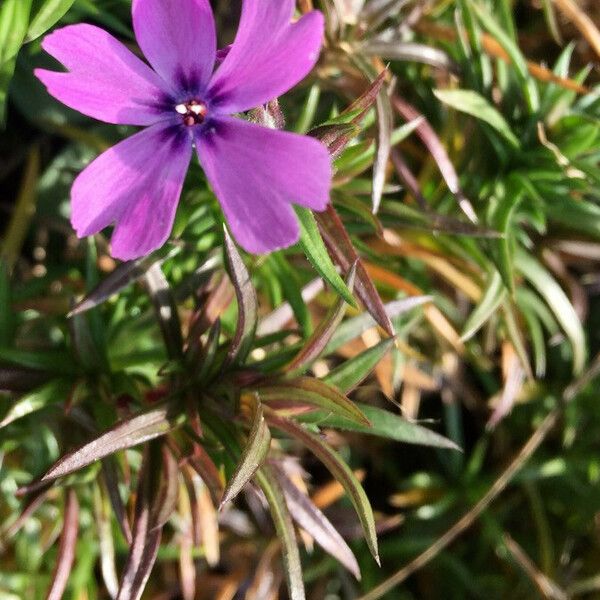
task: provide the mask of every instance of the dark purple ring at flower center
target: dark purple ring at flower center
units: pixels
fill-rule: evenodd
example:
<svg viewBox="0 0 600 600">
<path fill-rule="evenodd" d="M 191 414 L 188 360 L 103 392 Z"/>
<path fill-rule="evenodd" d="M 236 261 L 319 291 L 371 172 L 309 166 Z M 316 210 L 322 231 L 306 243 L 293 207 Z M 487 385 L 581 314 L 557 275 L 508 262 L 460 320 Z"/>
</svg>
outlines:
<svg viewBox="0 0 600 600">
<path fill-rule="evenodd" d="M 177 104 L 175 108 L 176 112 L 181 116 L 185 126 L 189 127 L 204 123 L 208 111 L 208 107 L 204 102 L 196 100 L 192 100 L 188 102 Z"/>
</svg>

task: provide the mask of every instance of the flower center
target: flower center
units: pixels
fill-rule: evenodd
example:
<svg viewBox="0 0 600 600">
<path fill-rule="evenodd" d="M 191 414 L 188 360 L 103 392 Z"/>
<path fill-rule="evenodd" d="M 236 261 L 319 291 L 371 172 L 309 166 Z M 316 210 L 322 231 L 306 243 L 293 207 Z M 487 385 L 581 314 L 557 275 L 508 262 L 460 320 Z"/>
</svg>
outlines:
<svg viewBox="0 0 600 600">
<path fill-rule="evenodd" d="M 190 127 L 203 123 L 208 112 L 208 107 L 204 102 L 196 100 L 191 100 L 188 102 L 177 104 L 175 107 L 176 112 L 180 115 L 185 126 Z"/>
</svg>

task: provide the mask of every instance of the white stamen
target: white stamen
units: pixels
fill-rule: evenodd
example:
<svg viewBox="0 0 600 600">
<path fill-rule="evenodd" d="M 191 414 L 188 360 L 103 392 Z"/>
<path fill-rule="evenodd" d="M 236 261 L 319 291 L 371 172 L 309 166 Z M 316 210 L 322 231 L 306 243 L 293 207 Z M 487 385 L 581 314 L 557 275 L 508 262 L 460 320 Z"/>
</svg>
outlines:
<svg viewBox="0 0 600 600">
<path fill-rule="evenodd" d="M 202 105 L 191 105 L 190 108 L 191 112 L 192 112 L 197 115 L 204 113 L 205 109 L 206 108 Z"/>
<path fill-rule="evenodd" d="M 176 105 L 175 109 L 178 114 L 183 115 L 187 114 L 188 110 L 185 104 L 180 104 Z"/>
</svg>

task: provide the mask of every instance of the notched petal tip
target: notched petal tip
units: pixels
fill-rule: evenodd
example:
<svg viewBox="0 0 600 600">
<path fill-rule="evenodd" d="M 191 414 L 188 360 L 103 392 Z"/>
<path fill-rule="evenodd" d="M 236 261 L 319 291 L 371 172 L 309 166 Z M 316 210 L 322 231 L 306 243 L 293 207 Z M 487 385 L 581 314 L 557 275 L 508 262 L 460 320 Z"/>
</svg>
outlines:
<svg viewBox="0 0 600 600">
<path fill-rule="evenodd" d="M 48 88 L 48 84 L 47 82 L 50 74 L 55 73 L 52 71 L 50 71 L 46 69 L 39 68 L 35 68 L 33 71 L 34 76 L 47 88 Z"/>
<path fill-rule="evenodd" d="M 134 0 L 132 8 L 133 25 L 136 38 L 146 58 L 156 71 L 172 88 L 174 92 L 197 92 L 206 88 L 213 70 L 216 58 L 216 30 L 212 9 L 209 0 Z"/>
<path fill-rule="evenodd" d="M 86 115 L 109 123 L 145 126 L 158 122 L 164 116 L 161 102 L 167 92 L 165 84 L 155 72 L 112 35 L 98 27 L 85 24 L 65 26 L 46 36 L 42 43 L 44 50 L 64 67 L 64 71 L 36 69 L 35 74 L 44 84 L 51 95 L 64 104 Z"/>
<path fill-rule="evenodd" d="M 114 224 L 111 253 L 116 259 L 129 260 L 143 256 L 163 245 L 170 235 L 182 187 L 192 152 L 191 144 L 188 139 L 172 138 L 170 124 L 160 123 L 147 128 L 116 145 L 99 156 L 76 178 L 71 190 L 71 222 L 79 238 L 86 237 Z"/>
<path fill-rule="evenodd" d="M 290 22 L 295 2 L 267 2 L 263 0 L 245 0 L 238 32 L 230 52 L 214 74 L 209 87 L 209 94 L 222 113 L 242 112 L 278 97 L 289 90 L 307 76 L 317 62 L 323 40 L 325 23 L 323 15 L 318 11 L 311 11 L 295 22 Z"/>
</svg>

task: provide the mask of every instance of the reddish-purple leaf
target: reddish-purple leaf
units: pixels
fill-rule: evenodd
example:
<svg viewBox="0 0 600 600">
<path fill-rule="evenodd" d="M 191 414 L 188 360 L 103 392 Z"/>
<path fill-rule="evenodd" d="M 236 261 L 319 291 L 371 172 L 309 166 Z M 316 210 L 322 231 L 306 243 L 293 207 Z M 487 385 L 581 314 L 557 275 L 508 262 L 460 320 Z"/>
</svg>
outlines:
<svg viewBox="0 0 600 600">
<path fill-rule="evenodd" d="M 220 473 L 218 469 L 206 451 L 202 446 L 197 445 L 199 449 L 195 452 L 193 456 L 188 459 L 188 463 L 201 478 L 208 488 L 212 499 L 215 504 L 219 503 L 222 496 L 223 490 Z"/>
<path fill-rule="evenodd" d="M 339 533 L 327 518 L 306 495 L 301 492 L 298 488 L 285 474 L 280 468 L 273 468 L 274 473 L 282 489 L 291 515 L 298 525 L 314 538 L 319 545 L 328 553 L 335 558 L 343 565 L 359 580 L 361 578 L 359 566 L 351 550 Z"/>
<path fill-rule="evenodd" d="M 394 336 L 394 328 L 376 289 L 361 261 L 340 218 L 333 206 L 329 205 L 326 211 L 315 214 L 318 223 L 325 242 L 337 264 L 345 271 L 349 270 L 352 265 L 356 262 L 356 279 L 354 289 L 356 294 L 376 321 L 390 336 Z"/>
<path fill-rule="evenodd" d="M 324 352 L 325 357 L 330 355 L 346 343 L 361 335 L 366 331 L 378 325 L 375 320 L 369 313 L 366 312 L 345 320 L 338 328 Z M 389 318 L 393 319 L 426 303 L 431 302 L 433 298 L 430 296 L 413 296 L 397 300 L 385 304 L 384 308 Z"/>
<path fill-rule="evenodd" d="M 147 269 L 150 265 L 147 257 L 133 261 L 125 262 L 117 266 L 113 271 L 79 302 L 78 302 L 66 317 L 70 317 L 87 311 L 101 304 L 144 275 Z"/>
<path fill-rule="evenodd" d="M 14 366 L 4 365 L 0 365 L 0 392 L 27 392 L 47 382 L 52 377 L 49 374 L 42 372 Z"/>
<path fill-rule="evenodd" d="M 399 150 L 397 148 L 391 151 L 391 157 L 397 174 L 401 181 L 415 200 L 421 209 L 426 210 L 427 208 L 427 202 L 420 189 L 419 183 L 407 164 Z"/>
<path fill-rule="evenodd" d="M 359 481 L 348 466 L 336 452 L 317 435 L 291 420 L 278 417 L 270 413 L 268 420 L 271 425 L 285 432 L 298 440 L 314 453 L 317 458 L 322 462 L 332 475 L 344 488 L 350 497 L 361 523 L 367 544 L 375 560 L 379 565 L 379 558 L 374 516 L 367 496 Z"/>
<path fill-rule="evenodd" d="M 275 99 L 250 111 L 249 112 L 249 120 L 265 127 L 276 129 L 283 129 L 285 126 L 285 117 L 277 99 Z"/>
<path fill-rule="evenodd" d="M 383 85 L 387 71 L 385 70 L 371 83 L 365 92 L 348 107 L 344 110 L 338 118 L 336 123 L 325 124 L 314 129 L 309 132 L 311 136 L 315 137 L 325 144 L 333 158 L 336 158 L 351 140 L 359 133 L 360 129 L 359 124 L 376 101 Z M 347 116 L 347 120 L 343 119 Z"/>
<path fill-rule="evenodd" d="M 193 361 L 197 364 L 192 363 L 192 367 L 194 368 L 196 381 L 203 381 L 210 373 L 214 372 L 215 366 L 215 361 L 218 355 L 219 344 L 221 331 L 221 322 L 218 318 L 213 324 L 209 331 L 204 345 L 200 350 L 198 354 Z"/>
<path fill-rule="evenodd" d="M 76 493 L 71 487 L 66 492 L 63 526 L 55 567 L 52 578 L 52 583 L 45 600 L 60 600 L 64 594 L 75 556 L 75 549 L 77 538 L 79 523 L 79 505 Z"/>
<path fill-rule="evenodd" d="M 385 82 L 385 79 L 388 73 L 387 69 L 385 69 L 372 81 L 366 91 L 348 107 L 343 111 L 342 115 L 347 114 L 351 115 L 354 113 L 359 113 L 351 121 L 358 124 L 364 117 L 367 112 L 374 104 Z"/>
<path fill-rule="evenodd" d="M 367 427 L 371 425 L 369 421 L 356 405 L 337 389 L 328 383 L 312 377 L 298 377 L 291 380 L 286 380 L 257 387 L 256 391 L 262 401 L 272 407 L 283 408 L 303 407 L 307 405 L 323 409 L 331 414 L 340 416 Z"/>
<path fill-rule="evenodd" d="M 162 404 L 120 422 L 91 441 L 61 457 L 48 471 L 42 478 L 42 481 L 49 481 L 64 476 L 89 465 L 115 452 L 138 445 L 144 442 L 166 434 L 182 422 L 182 414 L 174 414 L 169 405 Z"/>
<path fill-rule="evenodd" d="M 350 141 L 357 136 L 360 131 L 360 127 L 353 123 L 339 123 L 335 124 L 323 125 L 315 128 L 309 132 L 311 136 L 320 140 L 327 148 L 333 159 L 337 158 Z"/>
<path fill-rule="evenodd" d="M 229 306 L 233 299 L 234 295 L 234 290 L 228 279 L 220 273 L 214 275 L 202 288 L 197 294 L 200 307 L 192 317 L 186 342 L 186 351 L 188 362 L 194 364 L 198 355 L 201 351 L 201 336 L 210 328 Z"/>
<path fill-rule="evenodd" d="M 235 335 L 228 352 L 227 359 L 228 363 L 244 360 L 250 350 L 254 337 L 257 324 L 258 306 L 256 294 L 247 269 L 237 249 L 226 228 L 224 228 L 225 248 L 230 277 L 235 289 L 238 306 L 238 317 Z"/>
<path fill-rule="evenodd" d="M 434 159 L 449 189 L 456 197 L 461 208 L 471 222 L 476 223 L 478 220 L 474 209 L 462 190 L 457 173 L 442 143 L 434 130 L 425 117 L 411 105 L 397 95 L 392 95 L 392 103 L 397 112 L 407 121 L 412 121 L 415 119 L 420 119 L 420 123 L 416 129 L 417 134 L 429 151 Z"/>
<path fill-rule="evenodd" d="M 161 456 L 162 462 L 158 477 L 154 477 L 153 481 L 155 488 L 152 492 L 153 501 L 150 521 L 154 528 L 161 528 L 168 521 L 175 509 L 177 504 L 179 488 L 179 483 L 178 476 L 179 472 L 177 463 L 169 449 L 164 445 L 161 446 Z"/>
<path fill-rule="evenodd" d="M 251 478 L 264 461 L 270 448 L 271 436 L 264 417 L 262 408 L 259 402 L 256 402 L 253 419 L 252 427 L 248 435 L 248 440 L 236 469 L 227 485 L 220 505 L 220 509 L 237 495 Z"/>
<path fill-rule="evenodd" d="M 146 447 L 142 464 L 139 475 L 136 497 L 135 515 L 133 525 L 133 537 L 116 600 L 139 600 L 143 592 L 158 553 L 162 531 L 162 527 L 156 527 L 152 520 L 153 509 L 152 494 L 153 469 L 157 466 L 152 463 L 153 453 L 151 447 Z"/>
</svg>

